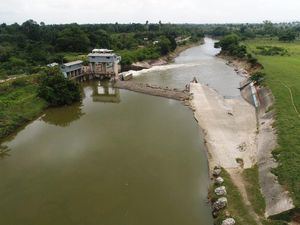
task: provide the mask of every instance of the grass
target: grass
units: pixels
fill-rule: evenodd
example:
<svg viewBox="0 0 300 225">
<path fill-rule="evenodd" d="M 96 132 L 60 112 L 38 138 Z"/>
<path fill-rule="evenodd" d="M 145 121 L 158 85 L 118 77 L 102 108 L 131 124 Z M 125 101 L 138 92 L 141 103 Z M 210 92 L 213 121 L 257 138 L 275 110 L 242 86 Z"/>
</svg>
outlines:
<svg viewBox="0 0 300 225">
<path fill-rule="evenodd" d="M 258 171 L 258 167 L 257 166 L 253 166 L 255 167 L 249 169 L 245 169 L 243 172 L 243 178 L 245 182 L 246 189 L 249 201 L 250 201 L 254 210 L 258 215 L 263 217 L 264 216 L 265 208 L 266 207 L 264 198 L 261 193 L 259 185 Z"/>
<path fill-rule="evenodd" d="M 69 53 L 64 53 L 64 60 L 68 62 L 80 60 L 84 62 L 88 61 L 88 57 L 87 54 L 70 53 Z"/>
<path fill-rule="evenodd" d="M 263 196 L 260 189 L 259 180 L 258 167 L 256 164 L 254 167 L 247 169 L 246 168 L 243 172 L 243 178 L 244 180 L 248 198 L 251 203 L 252 207 L 255 212 L 260 218 L 261 221 L 263 225 L 279 225 L 286 224 L 285 222 L 281 221 L 274 221 L 265 219 L 264 215 L 266 206 L 264 197 Z"/>
<path fill-rule="evenodd" d="M 219 216 L 215 219 L 215 223 L 213 224 L 219 225 L 221 224 L 223 220 L 227 218 L 228 215 L 236 220 L 236 224 L 250 225 L 254 225 L 257 223 L 256 222 L 249 213 L 246 205 L 245 205 L 241 195 L 238 189 L 233 183 L 231 180 L 230 176 L 223 168 L 222 172 L 221 176 L 222 176 L 224 180 L 224 184 L 221 184 L 226 187 L 227 193 L 228 204 L 227 208 L 220 212 Z M 217 199 L 218 197 L 213 192 L 217 185 L 213 185 L 212 188 L 211 193 L 212 199 Z"/>
<path fill-rule="evenodd" d="M 38 116 L 47 105 L 45 101 L 37 97 L 37 88 L 36 79 L 33 75 L 29 78 L 20 78 L 15 81 L 5 83 L 0 85 L 0 139 L 4 138 L 26 123 Z"/>
<path fill-rule="evenodd" d="M 276 113 L 276 119 L 275 126 L 277 130 L 279 147 L 273 152 L 276 159 L 278 160 L 279 164 L 278 168 L 274 169 L 274 172 L 278 177 L 281 184 L 288 189 L 292 197 L 297 208 L 300 208 L 300 178 L 299 174 L 300 168 L 300 117 L 296 110 L 300 111 L 300 41 L 289 43 L 283 43 L 275 40 L 261 39 L 253 40 L 245 42 L 250 51 L 255 52 L 256 47 L 267 45 L 282 47 L 288 51 L 288 55 L 284 56 L 268 56 L 256 55 L 257 58 L 264 67 L 264 71 L 266 74 L 266 84 L 270 87 L 275 98 L 274 108 Z M 290 98 L 292 94 L 293 100 Z"/>
<path fill-rule="evenodd" d="M 221 176 L 224 180 L 223 184 L 226 188 L 227 192 L 228 206 L 224 210 L 220 211 L 219 216 L 215 219 L 214 224 L 217 225 L 221 225 L 223 220 L 229 217 L 236 219 L 236 224 L 249 225 L 253 225 L 257 224 L 250 213 L 249 214 L 248 206 L 246 206 L 240 193 L 237 187 L 233 183 L 229 174 L 223 168 Z M 257 166 L 250 169 L 245 169 L 243 173 L 243 177 L 246 182 L 247 194 L 250 201 L 254 210 L 260 217 L 261 223 L 264 225 L 286 225 L 286 222 L 281 221 L 267 220 L 264 218 L 265 202 L 263 197 L 260 191 L 258 177 L 258 170 Z M 219 186 L 215 184 L 211 186 L 210 194 L 211 200 L 217 200 L 219 197 L 214 193 L 214 189 Z"/>
</svg>

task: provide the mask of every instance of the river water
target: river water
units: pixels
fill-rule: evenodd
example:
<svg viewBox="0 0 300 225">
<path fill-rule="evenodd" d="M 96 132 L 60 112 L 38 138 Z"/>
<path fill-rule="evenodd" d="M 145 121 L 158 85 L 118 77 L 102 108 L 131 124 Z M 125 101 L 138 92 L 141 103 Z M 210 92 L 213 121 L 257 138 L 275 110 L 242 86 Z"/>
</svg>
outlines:
<svg viewBox="0 0 300 225">
<path fill-rule="evenodd" d="M 145 70 L 134 73 L 136 81 L 145 82 L 157 85 L 183 89 L 195 76 L 200 83 L 205 84 L 218 91 L 222 95 L 227 98 L 231 98 L 240 97 L 239 84 L 244 78 L 240 76 L 238 76 L 232 67 L 226 65 L 222 59 L 216 57 L 215 55 L 219 53 L 220 49 L 215 49 L 214 46 L 215 41 L 209 38 L 205 38 L 205 44 L 197 47 L 191 48 L 185 51 L 176 58 L 174 63 L 170 65 L 154 67 L 148 70 Z"/>
<path fill-rule="evenodd" d="M 176 224 L 193 225 L 213 225 L 210 207 L 207 203 L 207 191 L 209 182 L 206 155 L 200 131 L 191 111 L 177 101 L 135 93 L 123 90 L 117 90 L 97 81 L 84 84 L 83 91 L 84 96 L 82 102 L 73 106 L 46 110 L 42 117 L 32 122 L 1 144 L 10 150 L 8 154 L 0 158 L 0 224 L 7 225 L 139 225 L 172 225 Z M 218 59 L 213 56 L 218 50 L 213 49 L 213 41 L 207 38 L 205 45 L 187 50 L 178 57 L 174 64 L 145 71 L 135 78 L 140 81 L 149 82 L 182 88 L 195 76 L 202 82 L 207 83 L 227 97 L 239 96 L 236 88 L 229 79 L 238 79 L 233 70 Z"/>
</svg>

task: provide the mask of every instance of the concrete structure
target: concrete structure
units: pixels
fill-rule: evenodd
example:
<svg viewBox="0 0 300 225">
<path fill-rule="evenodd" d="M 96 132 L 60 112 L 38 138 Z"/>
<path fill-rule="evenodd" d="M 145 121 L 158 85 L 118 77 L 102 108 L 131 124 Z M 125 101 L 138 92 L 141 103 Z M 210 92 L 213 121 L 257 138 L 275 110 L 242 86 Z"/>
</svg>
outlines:
<svg viewBox="0 0 300 225">
<path fill-rule="evenodd" d="M 68 62 L 70 63 L 65 63 L 61 65 L 61 70 L 65 77 L 71 79 L 76 79 L 82 77 L 84 75 L 83 70 L 83 61 L 79 60 L 78 61 Z"/>
<path fill-rule="evenodd" d="M 93 53 L 88 54 L 89 64 L 90 62 L 90 71 L 94 76 L 99 77 L 104 77 L 109 78 L 114 77 L 118 79 L 118 74 L 120 69 L 119 64 L 120 60 L 121 62 L 121 57 L 115 54 L 112 50 L 104 49 L 95 49 L 91 52 Z"/>
</svg>

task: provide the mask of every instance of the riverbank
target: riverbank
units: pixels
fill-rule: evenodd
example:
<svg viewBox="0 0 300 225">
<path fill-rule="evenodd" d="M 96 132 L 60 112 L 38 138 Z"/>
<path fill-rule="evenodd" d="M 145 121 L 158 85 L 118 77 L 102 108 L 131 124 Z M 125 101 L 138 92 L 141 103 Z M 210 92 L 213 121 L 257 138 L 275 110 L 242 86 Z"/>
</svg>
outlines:
<svg viewBox="0 0 300 225">
<path fill-rule="evenodd" d="M 24 77 L 16 79 L 0 84 L 0 113 L 1 117 L 0 124 L 0 140 L 7 136 L 11 134 L 20 127 L 39 116 L 42 112 L 47 106 L 46 102 L 38 97 L 37 96 L 37 91 L 38 87 L 35 76 L 28 77 Z"/>
<path fill-rule="evenodd" d="M 183 45 L 177 46 L 175 50 L 174 51 L 169 53 L 165 56 L 159 57 L 161 58 L 151 60 L 147 60 L 136 62 L 131 65 L 127 67 L 125 67 L 127 71 L 128 70 L 136 70 L 149 69 L 153 67 L 154 66 L 159 66 L 166 65 L 174 61 L 174 59 L 178 56 L 184 51 L 190 48 L 198 46 L 204 43 L 204 42 L 203 38 L 202 40 L 198 42 L 194 42 Z"/>
<path fill-rule="evenodd" d="M 256 87 L 257 97 L 259 105 L 257 109 L 258 134 L 257 137 L 257 160 L 259 180 L 259 185 L 266 202 L 265 209 L 265 216 L 268 217 L 280 214 L 289 211 L 295 207 L 288 191 L 280 184 L 279 184 L 277 176 L 273 173 L 274 169 L 278 167 L 278 163 L 273 156 L 273 152 L 278 146 L 278 139 L 276 129 L 274 128 L 275 118 L 275 113 L 272 109 L 274 104 L 274 97 L 270 88 L 263 86 L 261 87 Z M 264 65 L 257 64 L 255 68 L 245 60 L 237 59 L 229 56 L 225 56 L 221 54 L 220 57 L 228 61 L 228 64 L 234 67 L 238 74 L 242 74 L 246 77 L 249 77 L 249 75 L 262 70 Z M 241 93 L 244 98 L 249 100 L 251 97 L 245 88 Z"/>
</svg>

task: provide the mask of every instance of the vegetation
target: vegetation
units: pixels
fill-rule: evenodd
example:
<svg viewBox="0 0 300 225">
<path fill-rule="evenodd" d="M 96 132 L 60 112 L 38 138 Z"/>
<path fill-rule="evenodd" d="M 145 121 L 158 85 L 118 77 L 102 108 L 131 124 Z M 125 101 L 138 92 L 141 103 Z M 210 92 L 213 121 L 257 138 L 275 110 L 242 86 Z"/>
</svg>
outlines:
<svg viewBox="0 0 300 225">
<path fill-rule="evenodd" d="M 265 46 L 266 44 L 282 48 L 287 49 L 290 55 L 281 55 L 269 56 L 257 55 L 258 60 L 264 67 L 264 72 L 266 75 L 266 84 L 270 87 L 275 98 L 274 108 L 276 112 L 276 120 L 275 125 L 277 130 L 279 147 L 273 152 L 280 165 L 273 171 L 278 176 L 279 180 L 290 192 L 294 200 L 295 205 L 299 208 L 300 206 L 300 178 L 298 175 L 300 168 L 299 159 L 300 161 L 300 122 L 299 118 L 300 104 L 300 41 L 289 43 L 284 43 L 279 41 L 267 39 L 256 39 L 254 40 L 248 40 L 246 44 L 249 50 L 253 52 L 260 46 Z"/>
<path fill-rule="evenodd" d="M 257 222 L 253 219 L 248 210 L 237 187 L 235 186 L 231 180 L 230 175 L 223 168 L 222 172 L 222 176 L 224 180 L 224 184 L 222 184 L 226 187 L 227 193 L 228 205 L 224 210 L 220 211 L 220 212 L 219 216 L 215 219 L 215 224 L 217 225 L 221 225 L 222 221 L 227 218 L 228 218 L 228 216 L 232 217 L 236 220 L 236 224 L 251 225 L 257 224 L 255 223 Z M 213 193 L 213 190 L 218 186 L 214 185 L 213 186 L 211 192 L 212 198 L 217 200 L 218 196 Z"/>
<path fill-rule="evenodd" d="M 203 36 L 202 29 L 195 25 L 151 24 L 94 24 L 80 25 L 76 24 L 52 25 L 39 24 L 33 20 L 29 20 L 20 25 L 15 23 L 11 25 L 1 24 L 0 27 L 0 79 L 11 75 L 36 73 L 41 71 L 43 66 L 49 63 L 55 62 L 59 63 L 69 61 L 76 59 L 86 59 L 85 55 L 94 48 L 109 48 L 122 53 L 125 59 L 123 65 L 139 59 L 148 59 L 157 58 L 161 55 L 164 55 L 176 48 L 176 43 L 175 38 L 180 37 L 191 37 L 192 41 L 200 40 Z"/>
<path fill-rule="evenodd" d="M 250 79 L 254 84 L 259 85 L 264 85 L 265 83 L 265 76 L 266 76 L 264 72 L 258 71 L 260 72 L 255 72 L 255 73 L 251 75 Z"/>
<path fill-rule="evenodd" d="M 53 67 L 55 68 L 51 68 L 47 69 L 46 74 L 42 76 L 40 82 L 38 90 L 38 96 L 42 98 L 48 102 L 50 106 L 56 106 L 69 105 L 80 100 L 81 97 L 80 92 L 79 85 L 72 81 L 64 77 L 59 68 Z"/>
<path fill-rule="evenodd" d="M 265 219 L 264 215 L 266 206 L 264 197 L 262 195 L 260 188 L 258 174 L 258 167 L 256 164 L 253 168 L 245 169 L 243 172 L 243 178 L 244 180 L 248 198 L 251 203 L 252 207 L 257 215 L 259 216 L 262 223 L 262 224 L 267 225 L 281 225 L 286 224 L 285 222 L 281 221 L 273 221 Z"/>
<path fill-rule="evenodd" d="M 220 211 L 219 216 L 215 220 L 214 225 L 221 225 L 223 220 L 229 217 L 233 217 L 236 221 L 236 224 L 251 225 L 257 224 L 253 217 L 249 212 L 248 207 L 245 203 L 238 189 L 232 181 L 230 176 L 224 168 L 222 171 L 222 177 L 224 180 L 223 184 L 226 188 L 227 192 L 228 206 L 224 210 Z M 282 221 L 265 220 L 264 216 L 265 202 L 259 188 L 258 175 L 258 171 L 256 167 L 250 169 L 246 169 L 243 174 L 243 177 L 246 183 L 247 194 L 252 206 L 255 211 L 260 217 L 260 222 L 264 225 L 285 225 L 286 223 Z M 216 199 L 219 197 L 212 192 L 218 185 L 213 185 L 210 192 L 212 200 Z"/>
<path fill-rule="evenodd" d="M 273 46 L 258 46 L 257 49 L 256 54 L 268 56 L 280 55 L 284 56 L 282 55 L 287 55 L 288 53 L 289 52 L 285 49 L 281 47 Z"/>
<path fill-rule="evenodd" d="M 215 43 L 215 47 L 218 48 L 222 48 L 223 53 L 226 53 L 240 58 L 244 58 L 246 55 L 246 48 L 245 46 L 240 44 L 240 40 L 241 40 L 239 36 L 235 34 L 229 34 L 224 37 L 218 42 Z"/>
<path fill-rule="evenodd" d="M 37 117 L 43 109 L 47 107 L 47 103 L 43 100 L 37 96 L 38 85 L 37 80 L 37 76 L 34 75 L 29 78 L 19 78 L 13 81 L 0 84 L 0 139 L 15 131 L 15 129 Z"/>
</svg>

